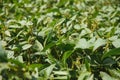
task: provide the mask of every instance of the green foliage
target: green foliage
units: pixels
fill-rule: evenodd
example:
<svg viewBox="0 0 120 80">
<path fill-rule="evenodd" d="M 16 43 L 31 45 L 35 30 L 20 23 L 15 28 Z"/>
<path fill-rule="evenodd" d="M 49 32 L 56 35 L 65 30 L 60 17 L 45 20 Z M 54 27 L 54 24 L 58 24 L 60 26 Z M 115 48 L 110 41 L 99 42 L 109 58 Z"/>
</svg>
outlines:
<svg viewBox="0 0 120 80">
<path fill-rule="evenodd" d="M 120 20 L 120 0 L 32 0 L 0 0 L 0 80 L 55 80 L 53 79 L 60 80 L 108 80 L 106 79 L 113 80 L 119 80 L 120 78 Z"/>
</svg>

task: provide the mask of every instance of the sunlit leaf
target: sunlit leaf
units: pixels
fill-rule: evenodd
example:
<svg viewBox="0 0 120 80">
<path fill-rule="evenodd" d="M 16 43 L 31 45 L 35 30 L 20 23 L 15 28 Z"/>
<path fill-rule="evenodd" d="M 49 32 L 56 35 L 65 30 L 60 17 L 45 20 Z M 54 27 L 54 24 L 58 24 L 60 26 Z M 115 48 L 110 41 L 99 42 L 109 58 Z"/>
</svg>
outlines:
<svg viewBox="0 0 120 80">
<path fill-rule="evenodd" d="M 106 79 L 110 80 L 114 80 L 111 76 L 104 72 L 100 72 L 100 77 L 101 75 L 102 80 L 106 80 Z"/>
<path fill-rule="evenodd" d="M 89 44 L 86 40 L 86 39 L 83 38 L 79 40 L 76 44 L 75 48 L 78 48 L 85 49 L 89 48 Z"/>
<path fill-rule="evenodd" d="M 39 51 L 42 51 L 43 50 L 43 46 L 42 45 L 38 40 L 34 41 L 36 42 L 37 47 Z"/>
<path fill-rule="evenodd" d="M 45 71 L 47 76 L 48 79 L 52 71 L 55 66 L 55 64 L 50 65 L 49 67 L 45 68 Z"/>
<path fill-rule="evenodd" d="M 32 45 L 30 44 L 24 44 L 26 45 L 22 46 L 22 49 L 25 50 L 29 49 Z"/>
<path fill-rule="evenodd" d="M 10 31 L 6 30 L 8 31 L 5 31 L 5 33 L 7 36 L 11 36 Z"/>
<path fill-rule="evenodd" d="M 23 58 L 23 56 L 17 56 L 16 60 L 17 60 L 22 63 L 24 63 Z"/>
<path fill-rule="evenodd" d="M 112 42 L 112 43 L 115 48 L 119 48 L 120 46 L 120 39 L 118 39 Z"/>
<path fill-rule="evenodd" d="M 103 39 L 99 38 L 95 41 L 93 50 L 94 52 L 97 48 L 106 44 L 106 41 Z"/>
<path fill-rule="evenodd" d="M 77 30 L 81 29 L 80 28 L 80 25 L 77 24 L 73 27 Z"/>
<path fill-rule="evenodd" d="M 91 75 L 91 73 L 89 72 L 82 72 L 78 78 L 78 80 L 83 80 L 87 77 Z"/>
<path fill-rule="evenodd" d="M 68 72 L 66 71 L 53 71 L 55 75 L 68 75 Z"/>
</svg>

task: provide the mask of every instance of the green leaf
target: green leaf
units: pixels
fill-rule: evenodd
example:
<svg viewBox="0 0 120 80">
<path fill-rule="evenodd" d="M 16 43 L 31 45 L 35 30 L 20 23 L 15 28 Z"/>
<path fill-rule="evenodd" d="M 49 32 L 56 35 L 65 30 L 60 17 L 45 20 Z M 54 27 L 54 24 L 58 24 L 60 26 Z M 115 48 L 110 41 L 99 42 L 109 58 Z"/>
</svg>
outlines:
<svg viewBox="0 0 120 80">
<path fill-rule="evenodd" d="M 45 46 L 43 50 L 44 51 L 56 45 L 56 41 L 52 41 L 52 42 Z"/>
<path fill-rule="evenodd" d="M 29 49 L 32 45 L 30 44 L 24 44 L 26 45 L 22 46 L 22 49 L 25 50 Z"/>
<path fill-rule="evenodd" d="M 92 74 L 89 72 L 82 72 L 78 78 L 78 80 L 85 80 L 85 78 L 90 76 Z"/>
<path fill-rule="evenodd" d="M 66 61 L 71 55 L 73 52 L 71 49 L 70 51 L 66 51 L 63 55 L 62 57 L 62 61 L 64 64 L 65 66 Z"/>
<path fill-rule="evenodd" d="M 65 20 L 65 18 L 62 18 L 62 20 L 61 18 L 55 26 L 60 26 Z"/>
<path fill-rule="evenodd" d="M 76 24 L 74 27 L 74 29 L 79 30 L 81 29 L 79 24 Z"/>
<path fill-rule="evenodd" d="M 22 68 L 26 67 L 26 65 L 25 64 L 20 62 L 20 61 L 13 59 L 9 59 L 9 63 L 10 61 L 13 65 L 14 64 L 19 67 Z"/>
<path fill-rule="evenodd" d="M 3 48 L 0 43 L 0 62 L 7 62 L 7 55 L 4 49 Z M 1 43 L 1 42 L 0 42 Z"/>
<path fill-rule="evenodd" d="M 106 58 L 103 60 L 103 64 L 106 65 L 112 65 L 116 63 L 116 61 L 111 58 Z"/>
<path fill-rule="evenodd" d="M 24 63 L 23 58 L 24 57 L 20 55 L 16 57 L 16 61 L 17 60 L 22 63 Z"/>
<path fill-rule="evenodd" d="M 94 75 L 93 74 L 88 77 L 87 78 L 86 80 L 94 80 Z"/>
<path fill-rule="evenodd" d="M 65 5 L 66 4 L 68 0 L 62 0 L 58 1 L 57 7 L 58 5 L 59 7 Z"/>
<path fill-rule="evenodd" d="M 101 38 L 99 38 L 95 41 L 93 50 L 94 52 L 97 48 L 106 44 L 106 41 L 103 39 Z"/>
<path fill-rule="evenodd" d="M 10 58 L 14 58 L 14 51 L 9 50 L 5 50 L 7 54 L 7 58 L 10 59 Z"/>
<path fill-rule="evenodd" d="M 85 49 L 89 48 L 89 44 L 86 40 L 86 39 L 83 38 L 79 40 L 76 44 L 75 48 L 78 48 Z"/>
<path fill-rule="evenodd" d="M 54 71 L 52 72 L 56 75 L 68 75 L 68 72 L 66 71 Z"/>
<path fill-rule="evenodd" d="M 120 79 L 120 71 L 119 71 L 115 69 L 110 69 L 109 71 L 112 76 L 113 77 L 117 79 L 115 80 L 119 79 L 118 80 Z"/>
<path fill-rule="evenodd" d="M 10 25 L 9 28 L 23 28 L 21 26 L 15 25 Z"/>
<path fill-rule="evenodd" d="M 67 80 L 68 76 L 57 76 L 59 77 L 54 77 L 54 80 Z"/>
<path fill-rule="evenodd" d="M 112 42 L 112 43 L 115 48 L 119 48 L 120 46 L 120 39 L 118 39 Z"/>
<path fill-rule="evenodd" d="M 1 47 L 5 47 L 7 44 L 7 42 L 3 40 L 1 42 L 0 40 L 0 45 Z"/>
<path fill-rule="evenodd" d="M 35 32 L 36 35 L 44 37 L 48 34 L 45 34 L 53 29 L 50 27 L 43 27 L 41 31 L 39 31 L 37 35 Z"/>
<path fill-rule="evenodd" d="M 45 65 L 41 64 L 30 64 L 29 66 L 28 64 L 28 69 L 31 70 L 35 70 L 33 69 L 38 68 L 40 70 L 45 68 L 49 66 L 47 65 L 43 64 Z"/>
<path fill-rule="evenodd" d="M 27 79 L 31 80 L 32 78 L 32 77 L 29 72 L 25 72 L 24 75 Z"/>
<path fill-rule="evenodd" d="M 119 56 L 120 54 L 120 48 L 116 48 L 111 50 L 110 51 L 103 54 L 102 59 L 104 59 L 106 57 L 115 56 Z"/>
<path fill-rule="evenodd" d="M 52 71 L 55 66 L 55 64 L 50 65 L 49 67 L 45 68 L 47 78 L 49 78 L 50 75 Z"/>
<path fill-rule="evenodd" d="M 10 37 L 11 35 L 9 30 L 7 30 L 6 29 L 5 34 Z"/>
<path fill-rule="evenodd" d="M 47 61 L 52 64 L 56 63 L 57 61 L 55 58 L 55 56 L 54 58 L 52 54 L 47 54 L 48 58 Z"/>
<path fill-rule="evenodd" d="M 70 18 L 71 20 L 72 21 L 76 19 L 77 15 L 75 15 Z"/>
<path fill-rule="evenodd" d="M 114 80 L 111 76 L 104 72 L 100 72 L 100 77 L 101 75 L 102 80 Z"/>
<path fill-rule="evenodd" d="M 87 71 L 90 71 L 90 64 L 86 58 L 85 60 L 85 64 Z"/>
<path fill-rule="evenodd" d="M 37 40 L 35 40 L 35 45 L 37 46 L 37 50 L 42 51 L 43 49 L 43 47 L 41 43 Z"/>
</svg>

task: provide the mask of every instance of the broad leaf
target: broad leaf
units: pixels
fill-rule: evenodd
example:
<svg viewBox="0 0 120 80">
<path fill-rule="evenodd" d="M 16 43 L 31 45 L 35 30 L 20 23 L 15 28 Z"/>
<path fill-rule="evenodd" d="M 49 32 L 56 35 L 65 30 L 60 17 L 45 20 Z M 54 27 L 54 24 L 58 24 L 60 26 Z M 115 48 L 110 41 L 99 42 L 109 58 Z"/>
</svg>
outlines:
<svg viewBox="0 0 120 80">
<path fill-rule="evenodd" d="M 75 48 L 78 48 L 85 49 L 89 48 L 89 44 L 86 40 L 86 39 L 83 38 L 79 40 L 76 44 Z"/>
<path fill-rule="evenodd" d="M 90 76 L 92 74 L 89 72 L 82 72 L 78 78 L 78 80 L 84 80 L 85 78 Z"/>
<path fill-rule="evenodd" d="M 95 41 L 93 50 L 94 52 L 97 48 L 106 44 L 106 41 L 103 39 L 99 38 Z"/>
<path fill-rule="evenodd" d="M 112 43 L 115 48 L 119 48 L 120 46 L 120 39 L 118 39 L 112 42 Z"/>
<path fill-rule="evenodd" d="M 24 44 L 26 45 L 22 46 L 22 49 L 25 50 L 29 49 L 32 45 L 30 44 Z"/>
<path fill-rule="evenodd" d="M 101 75 L 102 80 L 114 80 L 111 76 L 104 72 L 100 72 L 100 77 Z"/>
</svg>

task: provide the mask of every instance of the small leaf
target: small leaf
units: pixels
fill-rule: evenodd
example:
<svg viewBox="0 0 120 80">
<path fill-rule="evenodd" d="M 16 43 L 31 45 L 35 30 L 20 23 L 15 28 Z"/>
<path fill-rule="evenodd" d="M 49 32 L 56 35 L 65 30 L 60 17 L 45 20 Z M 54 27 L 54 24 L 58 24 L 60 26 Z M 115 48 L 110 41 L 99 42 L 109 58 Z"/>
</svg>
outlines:
<svg viewBox="0 0 120 80">
<path fill-rule="evenodd" d="M 43 50 L 44 51 L 56 45 L 56 41 L 52 41 L 52 42 L 45 46 Z"/>
<path fill-rule="evenodd" d="M 86 80 L 95 80 L 93 79 L 94 77 L 93 73 L 91 76 L 90 74 L 89 78 L 88 76 Z"/>
<path fill-rule="evenodd" d="M 51 65 L 45 69 L 47 77 L 49 77 L 52 71 L 55 66 L 55 64 L 53 64 Z"/>
<path fill-rule="evenodd" d="M 9 28 L 23 28 L 17 25 L 10 25 Z"/>
<path fill-rule="evenodd" d="M 74 29 L 79 30 L 81 29 L 79 24 L 76 24 L 74 27 Z"/>
<path fill-rule="evenodd" d="M 28 66 L 29 71 L 30 70 L 34 70 L 37 66 L 38 69 L 42 69 L 48 67 L 48 65 L 43 64 L 45 65 L 41 64 L 32 64 Z"/>
<path fill-rule="evenodd" d="M 24 75 L 26 78 L 31 80 L 32 78 L 32 77 L 29 72 L 25 72 Z"/>
<path fill-rule="evenodd" d="M 103 62 L 104 65 L 112 65 L 116 63 L 116 61 L 111 58 L 105 58 Z"/>
<path fill-rule="evenodd" d="M 119 80 L 120 78 L 120 71 L 119 71 L 115 69 L 110 70 L 112 69 L 109 70 L 109 71 L 112 76 L 113 77 L 117 78 Z"/>
<path fill-rule="evenodd" d="M 112 42 L 112 43 L 115 48 L 119 48 L 120 46 L 120 39 L 118 39 Z"/>
<path fill-rule="evenodd" d="M 35 42 L 35 43 L 39 51 L 42 51 L 43 50 L 43 46 L 42 45 L 37 39 Z"/>
<path fill-rule="evenodd" d="M 7 62 L 7 55 L 5 51 L 2 47 L 0 43 L 0 62 Z"/>
<path fill-rule="evenodd" d="M 94 51 L 99 47 L 106 44 L 106 41 L 100 38 L 99 38 L 95 41 L 93 51 Z"/>
<path fill-rule="evenodd" d="M 58 26 L 62 24 L 65 20 L 65 18 L 60 19 L 59 22 L 54 26 Z"/>
<path fill-rule="evenodd" d="M 91 73 L 89 72 L 82 72 L 78 78 L 78 80 L 83 80 L 87 77 L 91 75 Z"/>
<path fill-rule="evenodd" d="M 0 40 L 0 44 L 3 48 L 4 47 L 7 45 L 7 42 L 2 40 L 1 42 Z"/>
<path fill-rule="evenodd" d="M 22 49 L 25 50 L 29 49 L 32 45 L 30 44 L 24 44 L 26 45 L 22 46 Z"/>
<path fill-rule="evenodd" d="M 5 50 L 7 54 L 7 58 L 10 59 L 10 58 L 14 58 L 14 51 L 9 50 Z"/>
<path fill-rule="evenodd" d="M 25 64 L 20 62 L 20 61 L 13 59 L 9 59 L 9 63 L 10 62 L 16 65 L 17 66 L 22 68 L 26 66 Z"/>
<path fill-rule="evenodd" d="M 66 51 L 63 55 L 62 60 L 65 65 L 66 62 L 64 61 L 66 61 L 73 52 L 74 51 Z"/>
<path fill-rule="evenodd" d="M 87 71 L 90 71 L 90 65 L 87 59 L 85 59 L 85 64 Z"/>
<path fill-rule="evenodd" d="M 67 80 L 68 76 L 57 76 L 59 77 L 54 77 L 54 80 Z"/>
<path fill-rule="evenodd" d="M 80 39 L 77 43 L 75 47 L 76 48 L 86 49 L 89 48 L 89 43 L 85 40 L 87 39 L 81 38 L 83 39 Z"/>
<path fill-rule="evenodd" d="M 118 36 L 113 36 L 109 38 L 110 41 L 114 41 L 118 39 Z"/>
<path fill-rule="evenodd" d="M 66 71 L 54 71 L 52 72 L 56 75 L 68 75 L 68 72 Z"/>
<path fill-rule="evenodd" d="M 6 29 L 5 34 L 10 37 L 11 35 L 9 30 L 7 30 Z"/>
<path fill-rule="evenodd" d="M 77 15 L 74 15 L 71 19 L 72 21 L 76 19 Z"/>
<path fill-rule="evenodd" d="M 19 55 L 21 56 L 17 56 L 16 59 L 17 60 L 22 63 L 24 63 L 23 58 L 23 56 Z"/>
</svg>

